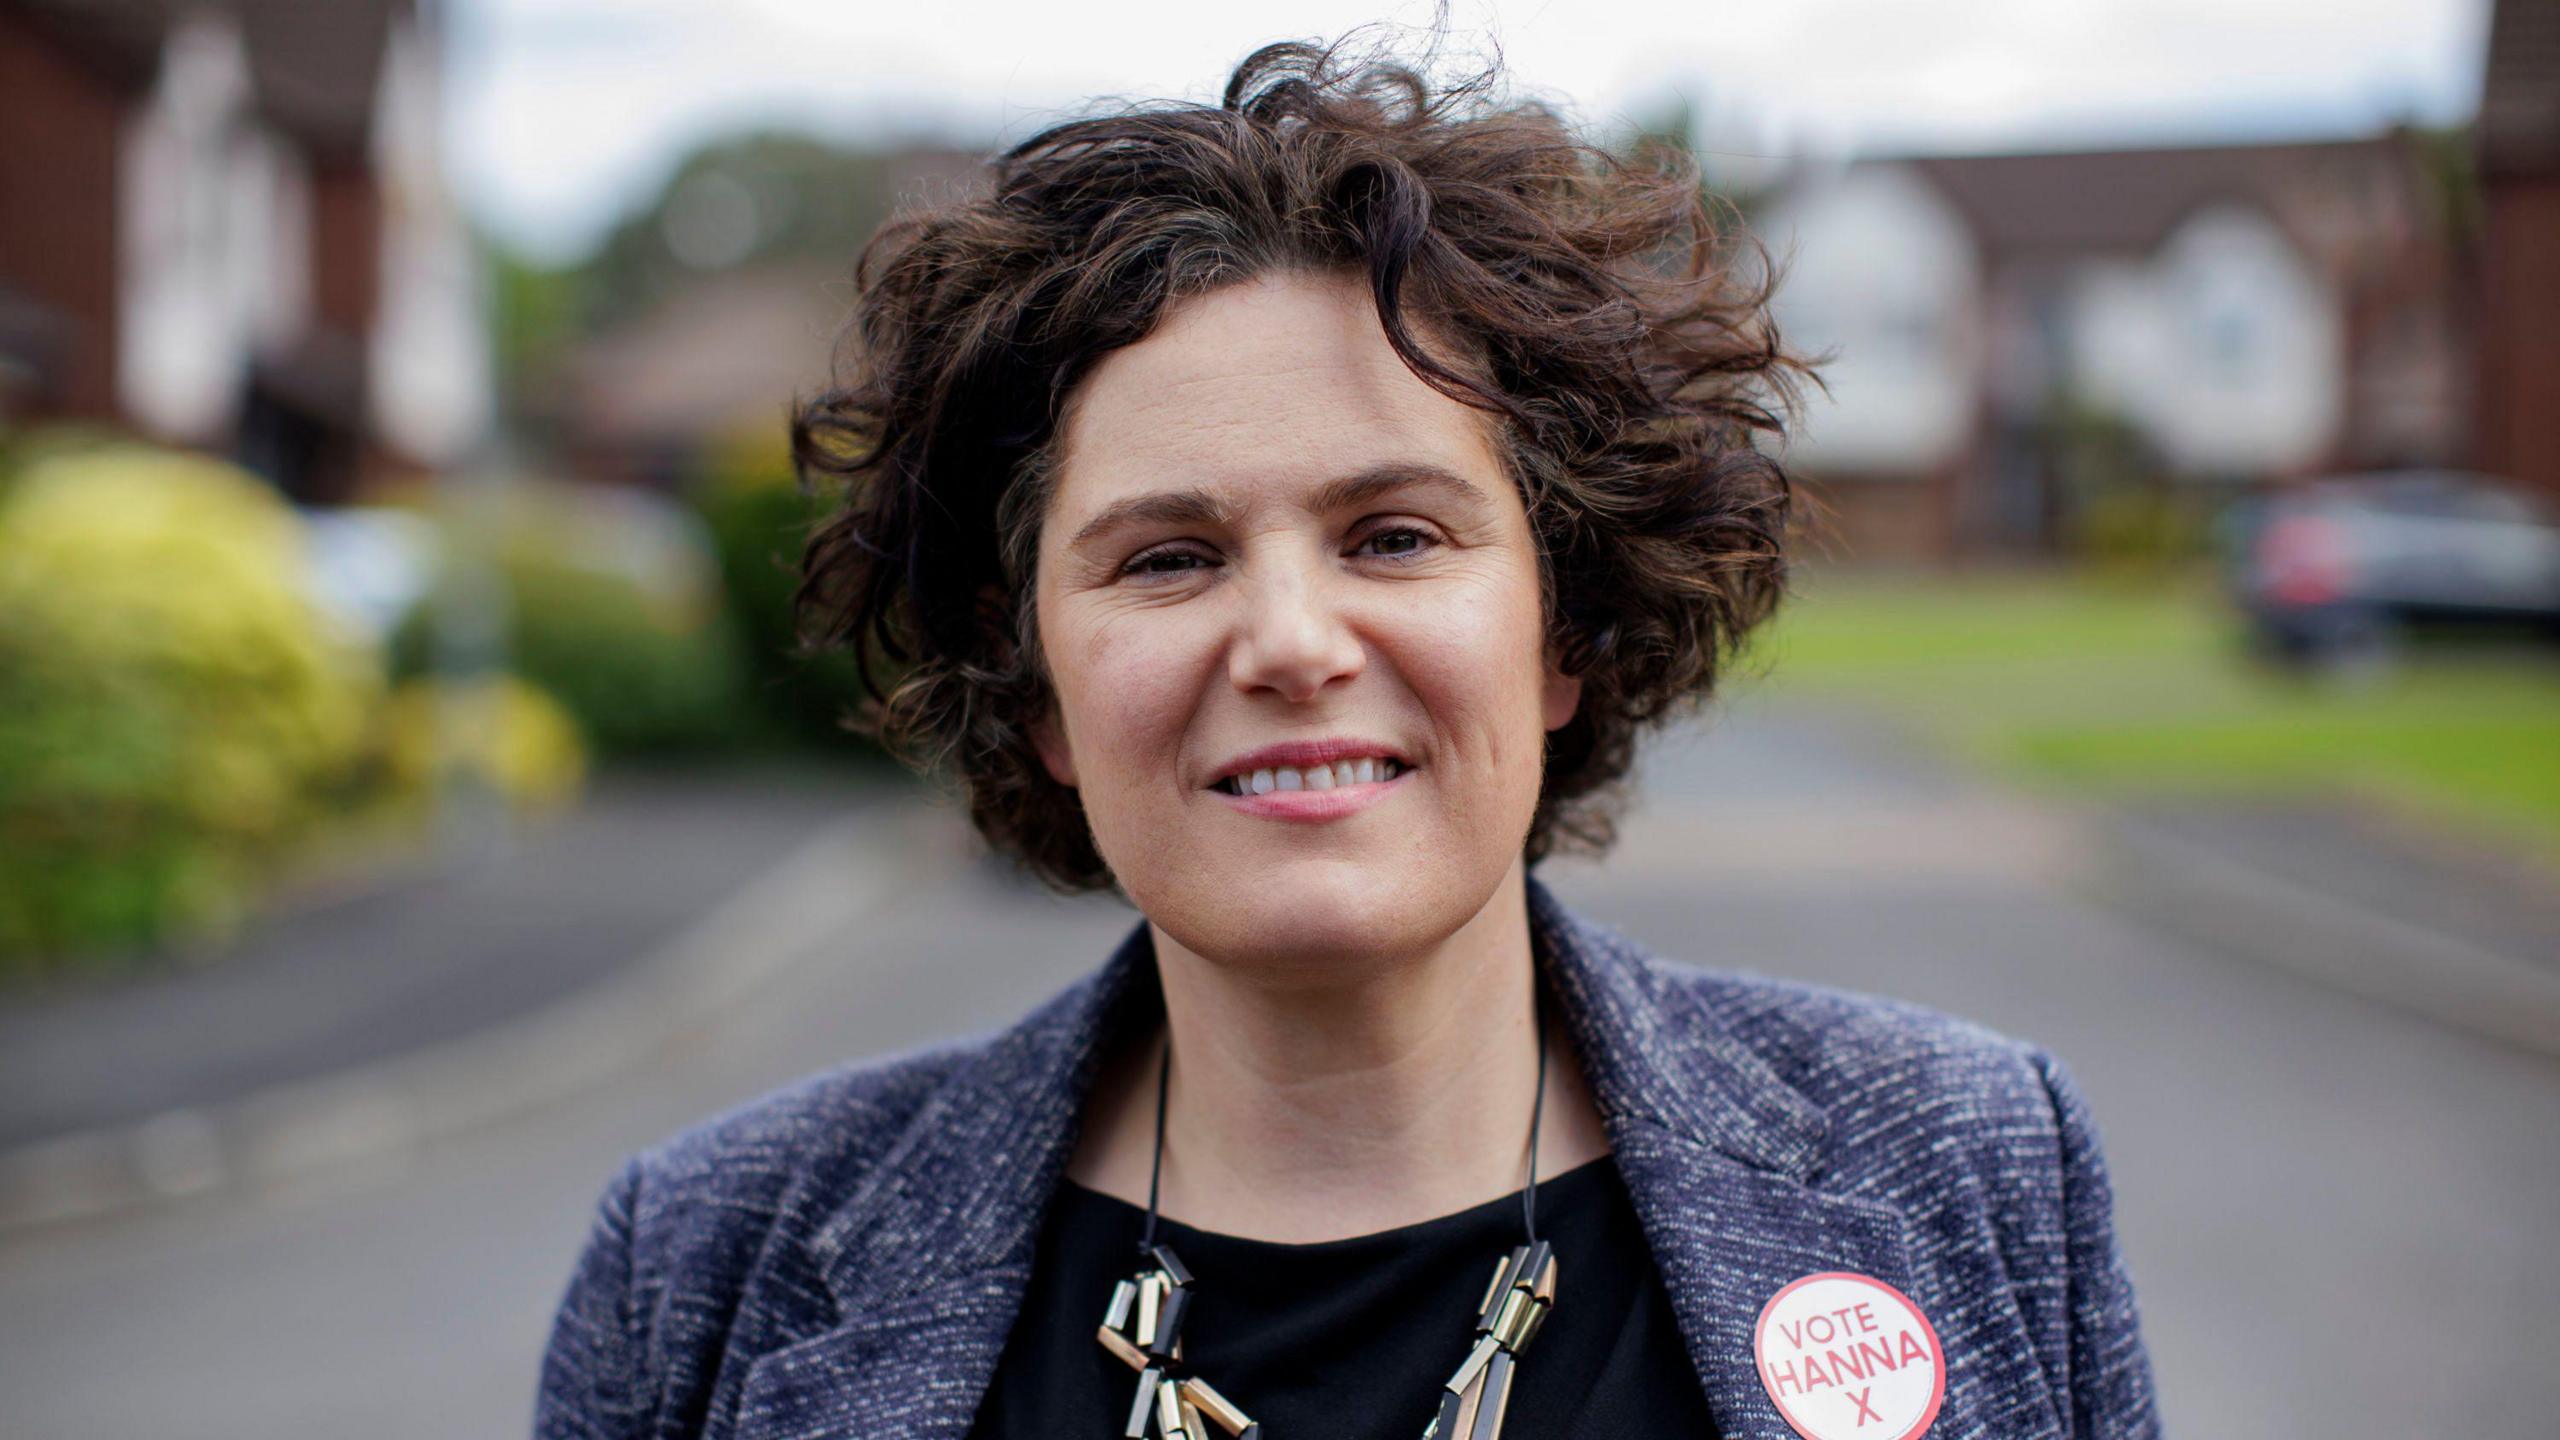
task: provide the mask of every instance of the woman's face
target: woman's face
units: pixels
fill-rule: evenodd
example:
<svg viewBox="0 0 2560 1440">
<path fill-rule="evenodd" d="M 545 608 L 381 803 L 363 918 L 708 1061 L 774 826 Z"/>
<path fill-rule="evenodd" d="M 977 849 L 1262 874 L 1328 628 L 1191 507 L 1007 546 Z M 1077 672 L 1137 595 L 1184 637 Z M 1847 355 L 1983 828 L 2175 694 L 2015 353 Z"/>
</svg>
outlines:
<svg viewBox="0 0 2560 1440">
<path fill-rule="evenodd" d="M 1517 862 L 1539 798 L 1545 732 L 1571 720 L 1581 687 L 1547 663 L 1533 536 L 1484 414 L 1438 393 L 1412 374 L 1387 344 L 1362 276 L 1290 274 L 1224 289 L 1185 302 L 1145 341 L 1109 354 L 1078 388 L 1065 420 L 1060 469 L 1039 538 L 1037 622 L 1057 706 L 1037 736 L 1049 773 L 1077 790 L 1100 851 L 1137 907 L 1188 951 L 1279 972 L 1423 951 L 1474 918 Z"/>
</svg>

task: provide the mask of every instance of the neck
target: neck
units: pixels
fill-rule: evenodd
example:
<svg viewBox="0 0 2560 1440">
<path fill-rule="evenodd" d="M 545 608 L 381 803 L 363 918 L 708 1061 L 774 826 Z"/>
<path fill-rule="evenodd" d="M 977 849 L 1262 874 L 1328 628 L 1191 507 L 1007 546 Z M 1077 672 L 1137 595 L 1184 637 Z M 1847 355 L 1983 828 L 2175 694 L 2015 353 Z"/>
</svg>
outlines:
<svg viewBox="0 0 2560 1440">
<path fill-rule="evenodd" d="M 1515 1191 L 1523 1184 L 1539 1066 L 1536 991 L 1522 868 L 1516 863 L 1484 908 L 1428 952 L 1343 968 L 1340 982 L 1309 983 L 1299 974 L 1284 984 L 1195 955 L 1153 930 L 1167 1029 L 1119 1057 L 1097 1085 L 1071 1175 L 1091 1188 L 1143 1205 L 1153 1153 L 1156 1066 L 1169 1036 L 1173 1057 L 1162 1182 L 1161 1212 L 1200 1228 L 1258 1239 L 1303 1243 L 1368 1233 L 1454 1212 Z M 1549 1177 L 1608 1150 L 1568 1043 L 1551 1031 L 1538 1174 Z"/>
</svg>

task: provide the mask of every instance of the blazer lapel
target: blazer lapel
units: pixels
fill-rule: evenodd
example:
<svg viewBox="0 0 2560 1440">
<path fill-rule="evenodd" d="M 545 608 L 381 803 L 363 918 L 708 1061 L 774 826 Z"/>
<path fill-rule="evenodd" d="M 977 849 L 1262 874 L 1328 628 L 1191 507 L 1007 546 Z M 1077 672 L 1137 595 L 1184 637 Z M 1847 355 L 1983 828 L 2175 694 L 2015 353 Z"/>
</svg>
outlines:
<svg viewBox="0 0 2560 1440">
<path fill-rule="evenodd" d="M 1120 1025 L 1147 1022 L 1161 1012 L 1149 932 L 1142 922 L 1104 965 L 961 1063 L 872 1169 L 870 1182 L 845 1200 L 812 1240 L 812 1251 L 836 1308 L 837 1326 L 757 1359 L 742 1391 L 736 1430 L 741 1440 L 795 1440 L 877 1434 L 954 1440 L 967 1433 L 1027 1288 L 1040 1219 L 1072 1153 L 1080 1113 L 1101 1057 Z"/>
<path fill-rule="evenodd" d="M 1617 1156 L 1720 1435 L 1743 1440 L 1789 1440 L 1794 1433 L 1767 1396 L 1754 1359 L 1754 1331 L 1761 1308 L 1784 1285 L 1807 1274 L 1839 1270 L 1868 1274 L 1907 1292 L 1912 1288 L 1902 1216 L 1883 1204 L 1818 1193 L 1785 1177 L 1742 1166 L 1683 1136 L 1637 1122 L 1617 1132 Z"/>
<path fill-rule="evenodd" d="M 751 1367 L 739 1406 L 734 1434 L 742 1440 L 841 1440 L 866 1434 L 955 1438 L 965 1435 L 1019 1305 L 1029 1268 L 1004 1267 L 946 1280 L 911 1296 L 871 1307 L 841 1326 L 759 1358 Z"/>
<path fill-rule="evenodd" d="M 1534 877 L 1527 886 L 1534 948 L 1572 1036 L 1719 1433 L 1740 1440 L 1792 1440 L 1794 1432 L 1770 1402 L 1757 1371 L 1752 1344 L 1759 1311 L 1781 1287 L 1807 1274 L 1846 1269 L 1912 1290 L 1906 1226 L 1900 1212 L 1882 1203 L 1819 1192 L 1809 1182 L 1827 1131 L 1824 1113 L 1738 1040 L 1689 987 L 1662 973 L 1641 949 L 1609 928 L 1574 916 Z"/>
</svg>

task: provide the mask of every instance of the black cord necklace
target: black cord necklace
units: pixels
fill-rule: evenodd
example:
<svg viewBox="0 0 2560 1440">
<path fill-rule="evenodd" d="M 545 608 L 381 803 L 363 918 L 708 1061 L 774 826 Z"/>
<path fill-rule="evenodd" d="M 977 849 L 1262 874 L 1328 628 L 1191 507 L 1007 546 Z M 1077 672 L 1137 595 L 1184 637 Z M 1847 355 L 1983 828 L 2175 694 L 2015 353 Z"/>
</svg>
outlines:
<svg viewBox="0 0 2560 1440">
<path fill-rule="evenodd" d="M 1261 1427 L 1183 1363 L 1181 1330 L 1192 1300 L 1193 1276 L 1169 1248 L 1156 1239 L 1171 1059 L 1169 1035 L 1158 1075 L 1154 1145 L 1147 1212 L 1138 1247 L 1141 1269 L 1133 1278 L 1116 1283 L 1098 1337 L 1103 1346 L 1140 1373 L 1122 1435 L 1130 1440 L 1210 1440 L 1209 1423 L 1240 1440 L 1261 1440 Z M 1534 1337 L 1553 1304 L 1558 1267 L 1551 1247 L 1536 1236 L 1537 1148 L 1543 1109 L 1548 1047 L 1541 1027 L 1523 1203 L 1525 1241 L 1498 1262 L 1478 1310 L 1476 1339 L 1466 1360 L 1444 1384 L 1436 1415 L 1422 1433 L 1424 1440 L 1495 1440 L 1500 1435 L 1518 1355 Z"/>
</svg>

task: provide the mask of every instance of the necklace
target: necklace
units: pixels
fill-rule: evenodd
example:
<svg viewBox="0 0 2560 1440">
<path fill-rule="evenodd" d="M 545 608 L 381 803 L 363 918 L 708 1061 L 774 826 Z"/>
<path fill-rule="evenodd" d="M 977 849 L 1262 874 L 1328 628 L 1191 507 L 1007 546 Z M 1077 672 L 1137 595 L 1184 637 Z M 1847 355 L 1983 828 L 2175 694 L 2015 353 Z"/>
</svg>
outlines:
<svg viewBox="0 0 2560 1440">
<path fill-rule="evenodd" d="M 1262 1440 L 1261 1427 L 1184 1363 L 1181 1333 L 1193 1299 L 1193 1276 L 1169 1247 L 1156 1239 L 1171 1055 L 1170 1037 L 1160 1064 L 1148 1208 L 1138 1248 L 1141 1267 L 1136 1275 L 1115 1285 L 1097 1336 L 1101 1344 L 1139 1374 L 1122 1435 L 1131 1440 L 1212 1440 L 1209 1423 L 1238 1440 Z M 1518 1356 L 1535 1336 L 1554 1301 L 1558 1266 L 1551 1247 L 1535 1237 L 1536 1147 L 1542 1115 L 1547 1048 L 1541 1028 L 1538 1055 L 1538 1092 L 1533 1105 L 1523 1209 L 1525 1241 L 1498 1261 L 1478 1309 L 1470 1354 L 1443 1385 L 1436 1415 L 1422 1433 L 1423 1440 L 1496 1440 L 1501 1431 Z"/>
</svg>

